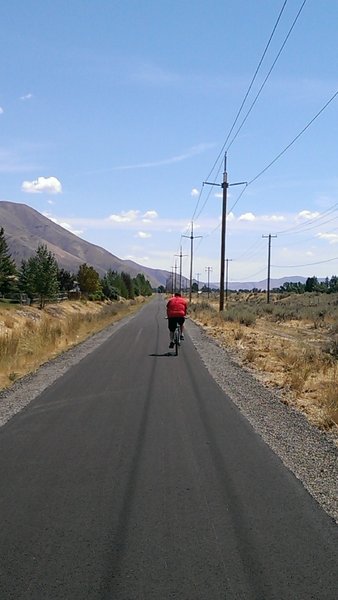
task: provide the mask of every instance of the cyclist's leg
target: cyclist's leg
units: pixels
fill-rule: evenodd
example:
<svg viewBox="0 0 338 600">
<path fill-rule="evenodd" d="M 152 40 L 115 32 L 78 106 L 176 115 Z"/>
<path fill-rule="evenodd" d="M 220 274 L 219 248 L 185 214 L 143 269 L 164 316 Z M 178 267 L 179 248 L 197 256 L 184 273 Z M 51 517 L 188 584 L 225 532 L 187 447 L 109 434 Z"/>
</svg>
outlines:
<svg viewBox="0 0 338 600">
<path fill-rule="evenodd" d="M 169 335 L 170 341 L 170 347 L 173 347 L 174 341 L 174 334 L 176 326 L 176 319 L 172 317 L 169 317 L 168 320 Z"/>
<path fill-rule="evenodd" d="M 180 331 L 181 339 L 184 339 L 184 325 L 185 319 L 184 317 L 180 317 L 179 320 L 180 327 Z"/>
</svg>

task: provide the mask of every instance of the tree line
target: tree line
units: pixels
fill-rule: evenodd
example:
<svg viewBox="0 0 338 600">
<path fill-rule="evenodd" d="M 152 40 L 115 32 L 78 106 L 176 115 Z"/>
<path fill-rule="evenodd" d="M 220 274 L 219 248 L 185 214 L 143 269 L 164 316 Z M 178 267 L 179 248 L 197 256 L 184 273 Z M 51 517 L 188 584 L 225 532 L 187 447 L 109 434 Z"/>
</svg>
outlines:
<svg viewBox="0 0 338 600">
<path fill-rule="evenodd" d="M 273 290 L 274 291 L 283 293 L 284 292 L 301 294 L 307 292 L 333 293 L 338 292 L 338 276 L 334 275 L 331 278 L 327 277 L 322 281 L 319 281 L 316 276 L 308 277 L 305 283 L 297 282 L 286 282 L 281 286 Z"/>
<path fill-rule="evenodd" d="M 142 273 L 133 278 L 126 272 L 118 273 L 110 268 L 102 279 L 98 273 L 93 267 L 84 263 L 80 265 L 76 274 L 59 267 L 54 254 L 43 244 L 39 245 L 34 255 L 27 259 L 22 260 L 20 268 L 17 267 L 9 251 L 3 227 L 0 227 L 0 294 L 3 296 L 7 295 L 24 294 L 32 301 L 38 297 L 41 309 L 47 301 L 55 299 L 59 293 L 80 292 L 91 300 L 116 299 L 120 297 L 131 300 L 137 296 L 150 296 L 152 292 L 151 284 Z"/>
</svg>

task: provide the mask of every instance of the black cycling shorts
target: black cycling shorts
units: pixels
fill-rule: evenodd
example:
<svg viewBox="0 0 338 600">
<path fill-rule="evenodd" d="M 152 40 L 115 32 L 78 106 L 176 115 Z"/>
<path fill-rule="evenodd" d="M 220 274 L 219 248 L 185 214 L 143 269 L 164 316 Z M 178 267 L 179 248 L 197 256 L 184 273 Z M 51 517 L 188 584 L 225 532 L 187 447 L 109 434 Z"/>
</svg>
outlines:
<svg viewBox="0 0 338 600">
<path fill-rule="evenodd" d="M 177 316 L 179 317 L 168 317 L 168 327 L 171 332 L 174 332 L 176 328 L 177 323 L 182 326 L 185 320 L 185 317 L 181 317 Z"/>
</svg>

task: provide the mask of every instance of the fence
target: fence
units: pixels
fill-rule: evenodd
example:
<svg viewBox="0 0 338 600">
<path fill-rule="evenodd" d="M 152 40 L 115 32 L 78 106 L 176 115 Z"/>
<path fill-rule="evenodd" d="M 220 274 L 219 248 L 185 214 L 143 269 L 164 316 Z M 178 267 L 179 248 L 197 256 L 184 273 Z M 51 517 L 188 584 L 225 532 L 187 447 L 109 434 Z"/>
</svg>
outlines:
<svg viewBox="0 0 338 600">
<path fill-rule="evenodd" d="M 30 299 L 26 293 L 14 293 L 10 295 L 6 295 L 0 294 L 0 302 L 3 302 L 17 304 L 29 305 L 37 303 L 41 300 L 39 295 L 35 295 Z M 61 302 L 68 299 L 68 292 L 63 292 L 56 295 L 56 296 L 49 300 L 49 302 Z M 73 298 L 75 296 L 70 296 Z"/>
</svg>

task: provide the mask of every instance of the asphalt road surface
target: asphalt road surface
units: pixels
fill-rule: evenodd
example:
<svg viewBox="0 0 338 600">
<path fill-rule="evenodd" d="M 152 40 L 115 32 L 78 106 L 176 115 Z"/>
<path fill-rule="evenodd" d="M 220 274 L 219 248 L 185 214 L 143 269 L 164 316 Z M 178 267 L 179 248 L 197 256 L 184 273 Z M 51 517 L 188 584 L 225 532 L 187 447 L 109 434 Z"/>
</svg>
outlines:
<svg viewBox="0 0 338 600">
<path fill-rule="evenodd" d="M 83 600 L 88 599 L 141 600 L 247 600 L 306 600 L 315 599 L 336 600 L 338 596 L 338 560 L 337 527 L 263 441 L 207 373 L 191 341 L 186 337 L 179 356 L 168 356 L 168 335 L 163 301 L 159 298 L 149 304 L 98 348 L 70 369 L 0 429 L 0 600 Z"/>
</svg>

